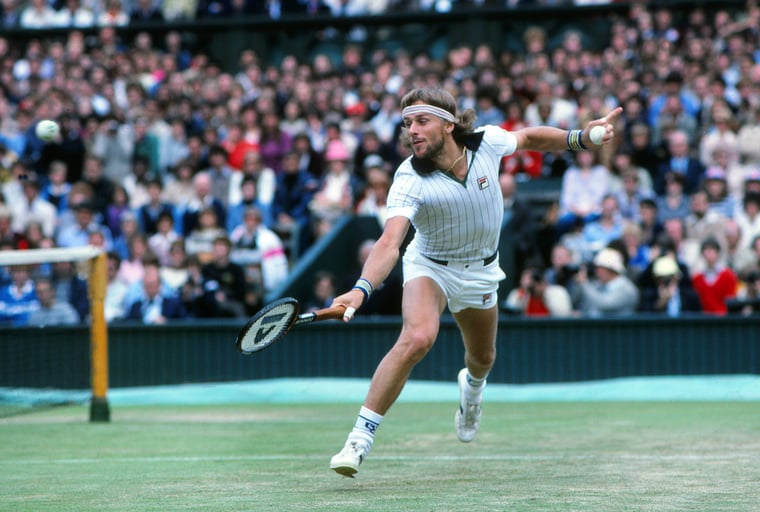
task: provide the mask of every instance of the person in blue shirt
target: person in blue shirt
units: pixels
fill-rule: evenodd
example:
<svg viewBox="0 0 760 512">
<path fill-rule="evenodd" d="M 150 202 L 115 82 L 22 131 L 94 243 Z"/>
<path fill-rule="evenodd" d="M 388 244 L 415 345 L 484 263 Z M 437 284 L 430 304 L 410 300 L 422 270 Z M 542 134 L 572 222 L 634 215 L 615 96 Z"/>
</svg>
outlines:
<svg viewBox="0 0 760 512">
<path fill-rule="evenodd" d="M 295 249 L 296 254 L 291 254 L 291 258 L 298 256 L 311 244 L 311 218 L 308 205 L 319 185 L 317 180 L 305 170 L 300 170 L 298 153 L 290 152 L 284 156 L 282 163 L 282 173 L 278 175 L 275 195 L 272 205 L 272 216 L 274 220 L 274 231 L 283 238 L 290 241 L 290 247 Z"/>
<path fill-rule="evenodd" d="M 11 279 L 11 283 L 1 288 L 0 289 L 0 325 L 20 326 L 26 325 L 29 315 L 34 311 L 38 310 L 40 306 L 37 296 L 34 283 L 30 275 L 28 267 L 23 265 L 12 266 L 10 270 Z"/>
</svg>

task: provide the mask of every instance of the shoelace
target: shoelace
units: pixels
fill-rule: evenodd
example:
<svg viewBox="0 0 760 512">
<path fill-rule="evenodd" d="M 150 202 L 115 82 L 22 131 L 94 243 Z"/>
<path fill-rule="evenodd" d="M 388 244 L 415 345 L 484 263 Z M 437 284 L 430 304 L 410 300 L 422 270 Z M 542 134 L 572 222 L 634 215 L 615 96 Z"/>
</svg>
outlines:
<svg viewBox="0 0 760 512">
<path fill-rule="evenodd" d="M 465 421 L 465 425 L 470 426 L 474 425 L 478 418 L 478 413 L 480 408 L 478 404 L 474 403 L 467 403 L 467 404 L 463 412 Z"/>
</svg>

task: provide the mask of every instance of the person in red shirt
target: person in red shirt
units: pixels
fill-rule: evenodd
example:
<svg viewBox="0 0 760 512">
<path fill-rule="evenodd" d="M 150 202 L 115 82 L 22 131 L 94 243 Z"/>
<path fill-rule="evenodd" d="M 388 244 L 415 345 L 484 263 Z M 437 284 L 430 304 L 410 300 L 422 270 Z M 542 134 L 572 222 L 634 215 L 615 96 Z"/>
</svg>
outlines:
<svg viewBox="0 0 760 512">
<path fill-rule="evenodd" d="M 501 165 L 502 172 L 506 172 L 513 175 L 523 175 L 533 178 L 537 178 L 541 176 L 543 164 L 543 153 L 538 151 L 520 150 L 510 155 L 503 157 Z M 513 131 L 527 127 L 527 124 L 523 116 L 523 108 L 517 100 L 509 102 L 506 109 L 507 118 L 500 126 L 508 131 Z"/>
<path fill-rule="evenodd" d="M 726 300 L 736 297 L 738 281 L 736 274 L 720 261 L 721 249 L 719 242 L 714 237 L 708 237 L 702 242 L 700 250 L 705 266 L 703 270 L 693 275 L 693 286 L 698 295 L 705 313 L 724 315 L 728 312 Z"/>
<path fill-rule="evenodd" d="M 234 169 L 238 170 L 242 169 L 245 156 L 248 152 L 258 152 L 260 148 L 258 144 L 247 141 L 244 137 L 243 127 L 242 123 L 237 122 L 229 125 L 227 135 L 221 143 L 222 147 L 227 150 L 228 156 L 228 165 Z"/>
<path fill-rule="evenodd" d="M 520 285 L 511 291 L 503 305 L 502 309 L 509 313 L 530 317 L 566 317 L 572 315 L 572 304 L 569 294 L 565 288 L 561 286 L 547 283 L 543 273 L 540 268 L 531 266 L 522 271 Z"/>
</svg>

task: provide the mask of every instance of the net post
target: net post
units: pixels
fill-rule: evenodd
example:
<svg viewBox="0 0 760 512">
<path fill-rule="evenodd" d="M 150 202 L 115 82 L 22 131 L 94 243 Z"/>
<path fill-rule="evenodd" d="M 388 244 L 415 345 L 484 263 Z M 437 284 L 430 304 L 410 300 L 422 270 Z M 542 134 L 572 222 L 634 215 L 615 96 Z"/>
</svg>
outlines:
<svg viewBox="0 0 760 512">
<path fill-rule="evenodd" d="M 90 332 L 91 364 L 91 379 L 92 395 L 90 407 L 90 422 L 110 422 L 110 410 L 107 398 L 108 382 L 108 350 L 107 327 L 105 319 L 104 304 L 107 286 L 107 257 L 105 252 L 102 252 L 88 261 L 90 278 L 88 282 L 88 291 L 90 302 L 91 323 Z"/>
</svg>

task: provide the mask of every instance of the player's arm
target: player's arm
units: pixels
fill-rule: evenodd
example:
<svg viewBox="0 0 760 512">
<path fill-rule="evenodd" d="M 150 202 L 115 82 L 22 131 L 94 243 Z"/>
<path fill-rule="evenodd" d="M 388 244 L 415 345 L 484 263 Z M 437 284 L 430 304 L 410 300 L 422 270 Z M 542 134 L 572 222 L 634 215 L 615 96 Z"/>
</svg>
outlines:
<svg viewBox="0 0 760 512">
<path fill-rule="evenodd" d="M 569 131 L 547 126 L 528 127 L 513 132 L 517 142 L 516 150 L 529 150 L 545 152 L 562 151 L 569 148 L 576 150 L 585 147 L 590 149 L 598 145 L 608 144 L 614 137 L 614 126 L 623 109 L 619 107 L 601 118 L 590 121 L 582 131 L 574 130 Z M 602 127 L 601 144 L 595 144 L 591 139 L 591 130 L 597 126 Z M 575 141 L 572 136 L 580 136 Z M 573 146 L 577 143 L 581 147 Z"/>
<path fill-rule="evenodd" d="M 334 299 L 332 305 L 342 304 L 347 307 L 344 321 L 350 320 L 355 310 L 359 308 L 371 294 L 373 290 L 380 286 L 396 265 L 400 254 L 400 248 L 410 227 L 410 222 L 406 217 L 394 216 L 387 220 L 382 234 L 374 246 L 367 259 L 362 270 L 361 276 L 355 287 Z"/>
</svg>

